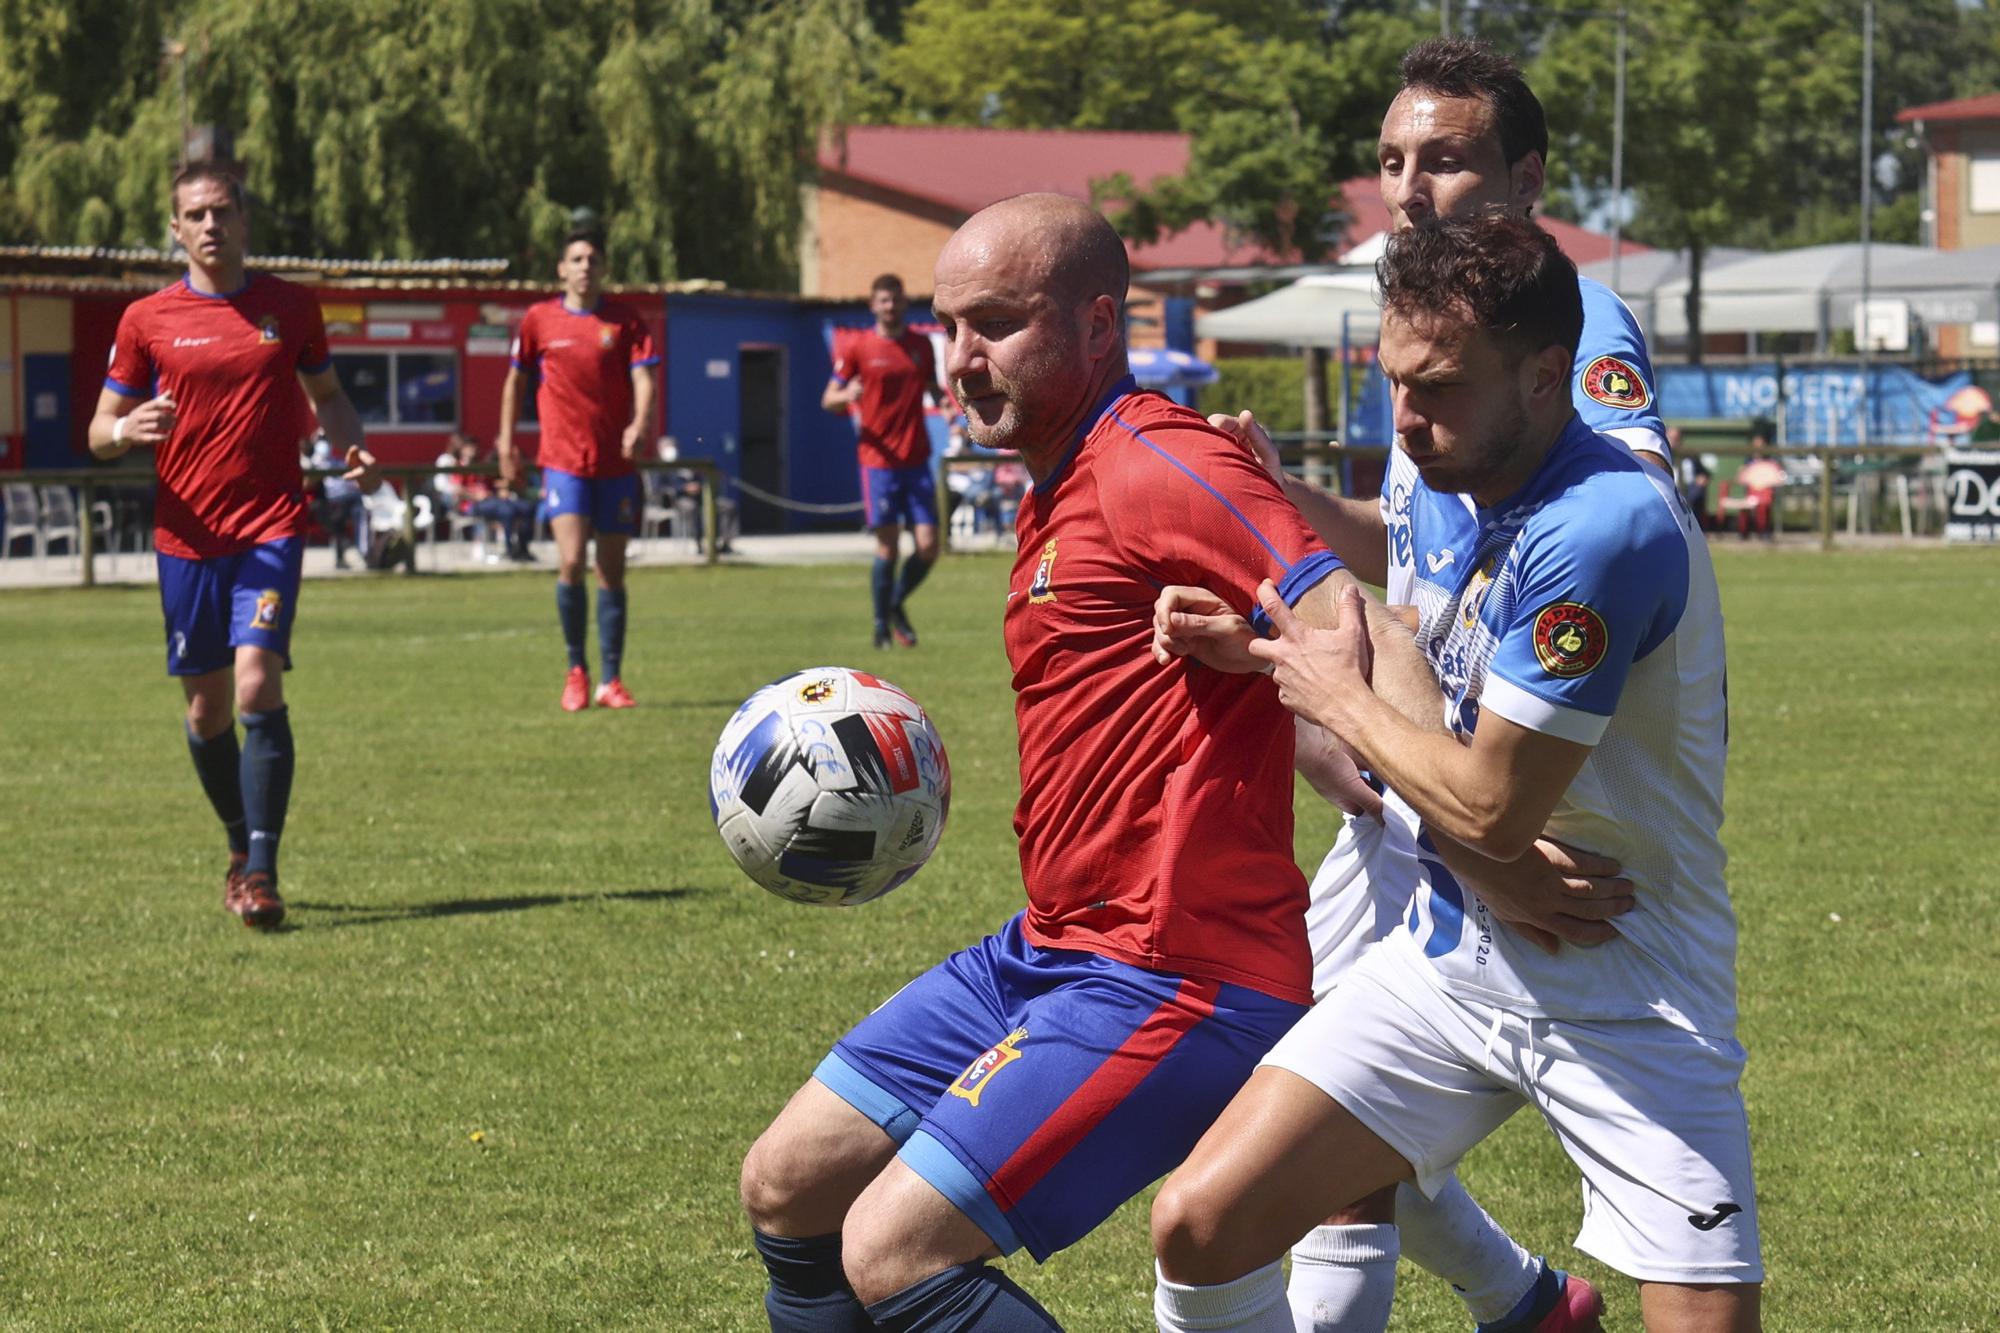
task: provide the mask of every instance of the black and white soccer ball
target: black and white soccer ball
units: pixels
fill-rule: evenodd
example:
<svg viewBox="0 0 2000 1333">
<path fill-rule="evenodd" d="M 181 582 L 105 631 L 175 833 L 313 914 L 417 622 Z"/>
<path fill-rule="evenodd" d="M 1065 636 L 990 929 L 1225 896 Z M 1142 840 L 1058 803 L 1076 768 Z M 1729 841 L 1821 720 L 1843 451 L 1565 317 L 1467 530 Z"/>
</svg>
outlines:
<svg viewBox="0 0 2000 1333">
<path fill-rule="evenodd" d="M 923 709 L 903 690 L 869 673 L 840 667 L 819 667 L 788 676 L 758 690 L 732 715 L 715 748 L 710 775 L 710 807 L 721 837 L 740 866 L 761 886 L 791 901 L 824 906 L 850 906 L 875 899 L 908 880 L 935 850 L 949 810 L 951 778 L 944 746 Z"/>
</svg>

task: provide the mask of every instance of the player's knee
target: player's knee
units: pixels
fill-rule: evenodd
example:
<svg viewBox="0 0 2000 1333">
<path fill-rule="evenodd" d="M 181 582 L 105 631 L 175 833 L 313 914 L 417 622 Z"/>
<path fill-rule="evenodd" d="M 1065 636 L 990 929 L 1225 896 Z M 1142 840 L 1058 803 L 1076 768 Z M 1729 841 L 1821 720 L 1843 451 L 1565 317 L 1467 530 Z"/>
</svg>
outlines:
<svg viewBox="0 0 2000 1333">
<path fill-rule="evenodd" d="M 785 1156 L 781 1146 L 772 1142 L 774 1128 L 759 1138 L 746 1156 L 740 1173 L 739 1196 L 744 1210 L 755 1228 L 779 1234 L 787 1217 L 794 1210 L 800 1196 L 799 1184 L 793 1175 L 785 1169 Z"/>
<path fill-rule="evenodd" d="M 1152 1241 L 1163 1271 L 1178 1283 L 1207 1284 L 1231 1280 L 1257 1266 L 1254 1262 L 1235 1270 L 1236 1257 L 1227 1251 L 1232 1231 L 1221 1203 L 1198 1182 L 1178 1173 L 1169 1178 L 1155 1199 L 1151 1213 Z"/>
<path fill-rule="evenodd" d="M 936 1254 L 892 1207 L 876 1206 L 881 1202 L 864 1193 L 848 1214 L 842 1229 L 842 1263 L 849 1285 L 862 1305 L 869 1305 L 888 1298 L 952 1266 L 950 1262 Z"/>
<path fill-rule="evenodd" d="M 230 705 L 230 697 L 226 692 L 218 693 L 204 691 L 191 694 L 187 699 L 186 724 L 200 738 L 207 739 L 217 735 L 232 723 L 234 715 Z"/>
</svg>

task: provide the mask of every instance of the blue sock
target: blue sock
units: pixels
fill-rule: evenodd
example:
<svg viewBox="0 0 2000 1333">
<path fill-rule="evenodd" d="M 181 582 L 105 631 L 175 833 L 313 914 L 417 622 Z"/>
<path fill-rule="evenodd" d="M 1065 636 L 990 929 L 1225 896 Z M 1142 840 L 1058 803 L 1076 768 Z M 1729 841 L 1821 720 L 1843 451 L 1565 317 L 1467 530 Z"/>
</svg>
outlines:
<svg viewBox="0 0 2000 1333">
<path fill-rule="evenodd" d="M 599 588 L 596 595 L 596 609 L 602 659 L 604 682 L 619 679 L 625 638 L 627 595 L 624 589 Z"/>
<path fill-rule="evenodd" d="M 190 726 L 187 731 L 189 749 L 203 789 L 226 831 L 229 847 L 233 853 L 244 854 L 250 849 L 244 811 L 241 754 L 233 722 L 228 729 L 206 740 L 200 739 Z"/>
<path fill-rule="evenodd" d="M 1539 1270 L 1535 1283 L 1508 1314 L 1501 1320 L 1477 1326 L 1475 1333 L 1514 1333 L 1518 1330 L 1533 1330 L 1553 1311 L 1562 1295 L 1566 1275 L 1548 1265 L 1545 1260 L 1538 1260 Z"/>
<path fill-rule="evenodd" d="M 586 646 L 586 593 L 583 587 L 558 581 L 556 588 L 557 607 L 568 656 L 568 663 L 571 668 L 587 667 Z"/>
<path fill-rule="evenodd" d="M 753 1230 L 753 1241 L 771 1279 L 764 1301 L 773 1333 L 872 1333 L 875 1327 L 863 1311 L 846 1280 L 841 1262 L 841 1239 L 839 1233 L 811 1238 L 780 1237 Z"/>
<path fill-rule="evenodd" d="M 953 1267 L 865 1308 L 866 1314 L 885 1333 L 958 1333 L 974 1329 L 982 1333 L 1061 1333 L 1061 1325 L 1000 1270 L 979 1261 Z"/>
<path fill-rule="evenodd" d="M 890 610 L 893 604 L 893 590 L 895 585 L 896 559 L 877 556 L 873 564 L 871 578 L 871 588 L 875 623 L 879 627 L 886 626 Z"/>
<path fill-rule="evenodd" d="M 893 597 L 892 606 L 900 608 L 909 595 L 920 585 L 932 568 L 932 562 L 918 555 L 912 555 L 903 564 Z"/>
<path fill-rule="evenodd" d="M 281 706 L 266 712 L 241 714 L 244 730 L 241 769 L 241 785 L 248 830 L 248 872 L 262 871 L 276 877 L 278 849 L 286 817 L 295 764 L 295 754 L 287 707 Z"/>
</svg>

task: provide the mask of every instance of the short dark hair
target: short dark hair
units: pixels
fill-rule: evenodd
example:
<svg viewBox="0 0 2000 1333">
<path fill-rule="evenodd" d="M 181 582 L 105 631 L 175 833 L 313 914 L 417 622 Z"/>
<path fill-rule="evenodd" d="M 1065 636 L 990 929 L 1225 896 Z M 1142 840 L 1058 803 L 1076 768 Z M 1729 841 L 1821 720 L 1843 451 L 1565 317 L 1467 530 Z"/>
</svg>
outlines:
<svg viewBox="0 0 2000 1333">
<path fill-rule="evenodd" d="M 178 192 L 184 185 L 200 181 L 213 181 L 225 187 L 233 206 L 241 212 L 247 212 L 247 194 L 241 177 L 231 168 L 212 162 L 195 162 L 181 165 L 177 170 L 170 188 L 170 200 L 173 214 L 177 217 L 179 209 Z"/>
<path fill-rule="evenodd" d="M 1455 310 L 1470 312 L 1476 324 L 1518 355 L 1532 355 L 1551 345 L 1562 345 L 1574 360 L 1583 324 L 1583 309 L 1576 267 L 1550 235 L 1530 221 L 1489 212 L 1395 233 L 1375 267 L 1384 311 L 1406 318 L 1444 315 Z"/>
<path fill-rule="evenodd" d="M 1544 110 L 1513 59 L 1479 40 L 1467 38 L 1441 37 L 1424 40 L 1405 53 L 1400 66 L 1402 90 L 1418 89 L 1447 97 L 1476 99 L 1485 102 L 1493 111 L 1505 161 L 1510 167 L 1530 151 L 1547 158 L 1548 136 Z"/>
<path fill-rule="evenodd" d="M 870 287 L 870 296 L 882 291 L 893 291 L 901 295 L 905 290 L 905 284 L 898 274 L 891 273 L 883 273 L 874 278 Z"/>
<path fill-rule="evenodd" d="M 566 231 L 561 249 L 565 252 L 573 244 L 580 242 L 589 242 L 600 255 L 609 255 L 603 228 L 595 222 L 572 224 Z"/>
</svg>

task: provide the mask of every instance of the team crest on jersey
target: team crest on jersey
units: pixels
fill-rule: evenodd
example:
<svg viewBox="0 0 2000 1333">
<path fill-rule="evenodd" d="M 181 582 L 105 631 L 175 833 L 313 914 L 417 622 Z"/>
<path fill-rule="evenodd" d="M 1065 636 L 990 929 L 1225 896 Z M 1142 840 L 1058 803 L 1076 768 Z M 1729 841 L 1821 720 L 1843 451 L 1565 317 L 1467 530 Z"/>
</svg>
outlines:
<svg viewBox="0 0 2000 1333">
<path fill-rule="evenodd" d="M 1565 601 L 1551 604 L 1538 613 L 1534 626 L 1534 642 L 1537 659 L 1546 672 L 1560 678 L 1574 678 L 1588 673 L 1603 660 L 1609 645 L 1608 631 L 1601 617 L 1593 609 L 1576 602 Z"/>
<path fill-rule="evenodd" d="M 608 350 L 615 345 L 616 337 L 616 330 L 614 326 L 603 324 L 599 325 L 599 340 L 600 348 Z"/>
<path fill-rule="evenodd" d="M 1641 410 L 1651 403 L 1650 391 L 1644 380 L 1629 363 L 1615 356 L 1605 355 L 1597 358 L 1586 367 L 1583 378 L 1583 388 L 1586 395 L 1599 403 L 1621 410 Z"/>
<path fill-rule="evenodd" d="M 269 631 L 277 628 L 282 608 L 282 595 L 277 589 L 266 589 L 258 595 L 252 612 L 251 625 L 256 629 Z"/>
<path fill-rule="evenodd" d="M 1053 588 L 1053 573 L 1057 557 L 1057 539 L 1051 537 L 1046 543 L 1029 591 L 1029 601 L 1036 604 L 1057 601 L 1057 595 Z"/>
<path fill-rule="evenodd" d="M 260 338 L 263 343 L 270 343 L 278 341 L 281 335 L 279 323 L 275 316 L 266 315 L 260 323 Z"/>
<path fill-rule="evenodd" d="M 1021 1057 L 1019 1045 L 1028 1036 L 1028 1028 L 1022 1027 L 1015 1030 L 972 1062 L 961 1076 L 950 1085 L 950 1093 L 967 1101 L 976 1107 L 981 1097 L 1000 1071 Z"/>
<path fill-rule="evenodd" d="M 1461 599 L 1461 620 L 1463 627 L 1469 630 L 1475 627 L 1500 559 L 1499 553 L 1495 553 L 1475 571 Z M 1445 554 L 1450 555 L 1448 549 Z"/>
</svg>

